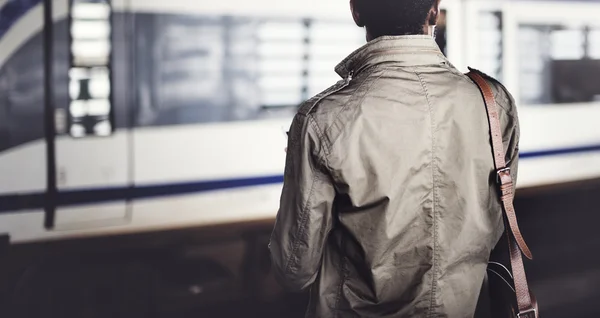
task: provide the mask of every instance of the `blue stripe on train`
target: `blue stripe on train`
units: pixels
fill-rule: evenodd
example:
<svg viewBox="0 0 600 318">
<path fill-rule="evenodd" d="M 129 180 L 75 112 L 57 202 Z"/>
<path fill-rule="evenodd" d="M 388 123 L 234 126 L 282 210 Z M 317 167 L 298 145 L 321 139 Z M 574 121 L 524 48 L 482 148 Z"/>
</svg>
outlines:
<svg viewBox="0 0 600 318">
<path fill-rule="evenodd" d="M 42 0 L 13 0 L 7 2 L 4 6 L 0 7 L 0 40 L 7 31 L 11 28 L 13 24 L 23 16 L 28 11 L 34 7 L 38 4 L 42 2 Z"/>
<path fill-rule="evenodd" d="M 68 206 L 126 200 L 137 200 L 147 198 L 161 197 L 228 189 L 255 186 L 275 184 L 279 184 L 283 182 L 283 176 L 279 175 L 249 178 L 235 179 L 191 182 L 171 184 L 161 184 L 144 186 L 73 190 L 60 192 L 56 198 L 56 206 Z M 44 193 L 34 193 L 30 194 L 25 194 L 0 196 L 0 213 L 11 211 L 43 209 L 47 200 Z"/>
<path fill-rule="evenodd" d="M 186 194 L 263 185 L 278 184 L 283 182 L 283 176 L 278 175 L 247 178 L 192 182 L 169 184 L 161 184 L 131 187 L 122 187 L 95 189 L 84 189 L 60 192 L 56 199 L 57 206 L 69 206 L 126 200 L 137 200 L 147 198 L 170 196 Z M 28 210 L 42 210 L 47 200 L 44 193 L 31 193 L 29 194 L 8 195 L 0 196 L 0 213 Z M 581 153 L 600 152 L 600 145 L 592 145 L 590 146 L 521 153 L 520 158 L 525 160 L 537 158 Z"/>
<path fill-rule="evenodd" d="M 528 152 L 520 154 L 520 159 L 526 159 L 555 156 L 581 153 L 596 152 L 600 151 L 600 145 L 587 145 L 589 146 L 574 147 L 570 148 L 566 148 L 547 150 Z"/>
</svg>

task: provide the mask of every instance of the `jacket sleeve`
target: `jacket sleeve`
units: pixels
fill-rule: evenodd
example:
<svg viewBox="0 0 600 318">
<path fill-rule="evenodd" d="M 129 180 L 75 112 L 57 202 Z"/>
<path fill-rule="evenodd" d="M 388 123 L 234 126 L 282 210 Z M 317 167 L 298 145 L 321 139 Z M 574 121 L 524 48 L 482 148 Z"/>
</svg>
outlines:
<svg viewBox="0 0 600 318">
<path fill-rule="evenodd" d="M 320 137 L 320 132 L 313 118 L 309 115 L 297 114 L 289 131 L 287 155 L 283 189 L 280 202 L 280 206 L 269 246 L 274 273 L 280 284 L 291 290 L 300 291 L 310 286 L 315 280 L 320 267 L 324 247 L 328 235 L 332 227 L 332 207 L 335 196 L 335 190 L 327 169 Z"/>
</svg>

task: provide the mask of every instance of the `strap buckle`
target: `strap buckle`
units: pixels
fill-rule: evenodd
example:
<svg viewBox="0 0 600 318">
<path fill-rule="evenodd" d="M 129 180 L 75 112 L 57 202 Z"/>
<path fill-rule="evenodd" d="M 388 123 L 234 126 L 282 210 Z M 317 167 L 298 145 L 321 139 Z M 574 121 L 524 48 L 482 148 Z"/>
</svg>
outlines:
<svg viewBox="0 0 600 318">
<path fill-rule="evenodd" d="M 504 167 L 506 168 L 502 168 L 496 171 L 496 181 L 500 184 L 502 184 L 502 175 L 505 174 L 509 174 L 507 175 L 511 176 L 511 168 L 509 167 Z"/>
<path fill-rule="evenodd" d="M 537 311 L 535 308 L 531 308 L 531 309 L 521 312 L 520 311 L 517 315 L 517 318 L 536 318 L 537 316 Z M 531 316 L 529 315 L 534 314 Z"/>
</svg>

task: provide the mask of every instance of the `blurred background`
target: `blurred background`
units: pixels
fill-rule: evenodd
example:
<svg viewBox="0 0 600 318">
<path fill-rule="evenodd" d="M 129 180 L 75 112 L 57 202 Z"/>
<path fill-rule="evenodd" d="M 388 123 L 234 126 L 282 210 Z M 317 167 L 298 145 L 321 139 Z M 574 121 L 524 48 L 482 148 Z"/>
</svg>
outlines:
<svg viewBox="0 0 600 318">
<path fill-rule="evenodd" d="M 267 243 L 277 210 L 283 172 L 287 130 L 298 104 L 340 80 L 333 69 L 344 57 L 365 43 L 364 31 L 352 23 L 347 0 L 219 0 L 0 0 L 0 317 L 303 317 L 307 295 L 283 293 L 271 276 Z M 600 128 L 600 1 L 538 1 L 442 0 L 443 14 L 436 38 L 441 49 L 461 72 L 471 66 L 501 80 L 517 99 L 521 121 L 521 158 L 516 205 L 525 235 L 536 259 L 526 263 L 529 277 L 540 303 L 543 317 L 600 317 L 600 274 Z"/>
</svg>

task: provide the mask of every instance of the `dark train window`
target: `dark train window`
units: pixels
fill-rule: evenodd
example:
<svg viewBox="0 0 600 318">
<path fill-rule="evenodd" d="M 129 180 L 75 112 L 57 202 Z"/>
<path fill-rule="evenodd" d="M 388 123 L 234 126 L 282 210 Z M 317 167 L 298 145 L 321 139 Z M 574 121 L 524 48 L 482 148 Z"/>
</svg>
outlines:
<svg viewBox="0 0 600 318">
<path fill-rule="evenodd" d="M 519 35 L 519 80 L 521 101 L 526 104 L 562 104 L 595 102 L 600 101 L 600 75 L 600 29 L 587 26 L 546 25 L 531 25 L 525 24 L 520 26 Z"/>
<path fill-rule="evenodd" d="M 176 125 L 199 123 L 236 121 L 293 115 L 296 106 L 306 99 L 327 88 L 340 79 L 334 71 L 335 65 L 354 50 L 365 43 L 364 31 L 350 23 L 324 20 L 230 16 L 213 16 L 169 14 L 138 14 L 135 23 L 136 45 L 137 108 L 135 122 L 139 126 Z"/>
<path fill-rule="evenodd" d="M 111 72 L 110 68 L 111 56 L 111 8 L 109 0 L 71 0 L 69 17 L 71 66 L 69 72 L 69 92 L 70 100 L 68 108 L 69 129 L 70 135 L 76 138 L 90 136 L 108 136 L 114 131 L 112 116 L 111 89 Z"/>
<path fill-rule="evenodd" d="M 35 140 L 44 139 L 44 72 L 43 55 L 44 51 L 42 30 L 22 29 L 23 25 L 17 23 L 23 15 L 31 13 L 33 17 L 43 19 L 41 10 L 35 13 L 28 11 L 30 7 L 30 1 L 0 1 L 0 17 L 0 51 L 3 56 L 0 60 L 0 152 L 10 148 L 16 147 Z M 21 41 L 23 41 L 19 46 L 12 46 Z"/>
</svg>

